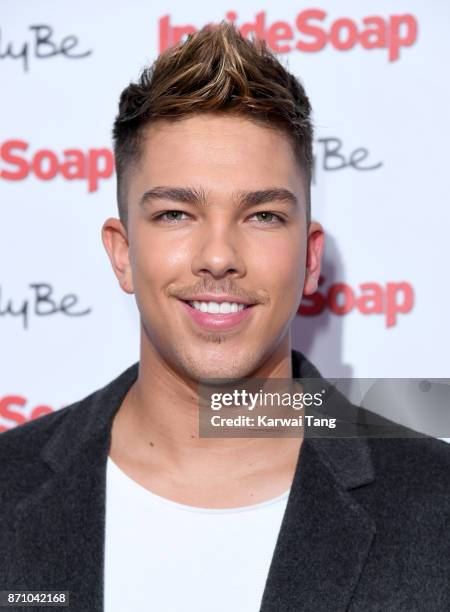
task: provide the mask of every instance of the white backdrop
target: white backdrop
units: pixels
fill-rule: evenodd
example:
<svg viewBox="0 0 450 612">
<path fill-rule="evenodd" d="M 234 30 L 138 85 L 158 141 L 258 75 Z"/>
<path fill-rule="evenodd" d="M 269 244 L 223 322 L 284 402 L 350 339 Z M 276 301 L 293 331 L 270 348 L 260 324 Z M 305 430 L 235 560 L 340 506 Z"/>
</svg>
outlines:
<svg viewBox="0 0 450 612">
<path fill-rule="evenodd" d="M 138 313 L 133 297 L 122 293 L 111 270 L 99 234 L 105 217 L 116 214 L 115 183 L 111 165 L 111 128 L 121 90 L 181 31 L 176 28 L 197 27 L 232 16 L 238 26 L 254 23 L 290 70 L 302 79 L 312 102 L 316 129 L 316 172 L 313 190 L 313 214 L 328 232 L 323 284 L 315 301 L 316 314 L 297 317 L 293 327 L 294 346 L 304 351 L 326 376 L 385 377 L 449 377 L 447 308 L 450 292 L 446 283 L 449 258 L 448 152 L 450 88 L 444 69 L 449 53 L 450 4 L 445 0 L 424 3 L 417 0 L 324 2 L 239 2 L 191 3 L 169 0 L 162 4 L 133 0 L 121 3 L 108 1 L 0 0 L 0 72 L 1 76 L 0 175 L 1 238 L 0 251 L 0 426 L 8 428 L 37 414 L 69 404 L 106 383 L 138 358 Z"/>
</svg>

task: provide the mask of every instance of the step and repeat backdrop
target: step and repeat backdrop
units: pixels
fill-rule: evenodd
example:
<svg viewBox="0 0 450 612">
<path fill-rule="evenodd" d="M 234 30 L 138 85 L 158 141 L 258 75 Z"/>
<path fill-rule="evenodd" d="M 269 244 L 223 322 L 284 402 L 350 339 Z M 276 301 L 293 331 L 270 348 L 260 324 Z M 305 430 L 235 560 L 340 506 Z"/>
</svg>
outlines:
<svg viewBox="0 0 450 612">
<path fill-rule="evenodd" d="M 138 1 L 0 0 L 0 230 L 0 430 L 9 428 L 78 400 L 106 383 L 139 358 L 138 311 L 133 297 L 120 291 L 101 242 L 100 229 L 107 216 L 117 216 L 111 130 L 121 90 L 166 48 L 207 23 L 232 20 L 245 35 L 263 37 L 284 64 L 303 81 L 314 108 L 315 140 L 315 168 L 312 195 L 313 216 L 323 224 L 327 234 L 325 259 L 318 293 L 304 301 L 292 327 L 293 347 L 303 350 L 327 377 L 450 377 L 447 349 L 450 337 L 447 320 L 450 209 L 448 199 L 448 157 L 450 86 L 445 70 L 450 48 L 450 4 L 446 1 L 391 0 L 292 2 L 224 1 L 187 3 L 177 0 L 162 2 Z"/>
</svg>

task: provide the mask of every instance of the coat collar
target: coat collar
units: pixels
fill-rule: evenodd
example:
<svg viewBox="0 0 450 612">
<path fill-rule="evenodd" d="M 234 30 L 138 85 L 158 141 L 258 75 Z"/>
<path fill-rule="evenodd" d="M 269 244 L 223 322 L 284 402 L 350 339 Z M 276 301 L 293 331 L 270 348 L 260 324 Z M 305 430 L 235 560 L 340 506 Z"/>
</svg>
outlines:
<svg viewBox="0 0 450 612">
<path fill-rule="evenodd" d="M 103 611 L 104 545 L 106 490 L 106 465 L 110 444 L 113 419 L 129 389 L 137 378 L 139 363 L 135 363 L 110 383 L 67 409 L 67 414 L 43 449 L 42 457 L 54 475 L 21 503 L 17 511 L 16 530 L 20 549 L 26 550 L 26 558 L 20 561 L 20 584 L 29 589 L 59 589 L 71 591 L 71 606 L 76 610 Z M 374 522 L 349 491 L 374 481 L 374 472 L 367 443 L 364 439 L 345 439 L 306 438 L 302 444 L 288 501 L 271 564 L 261 606 L 261 612 L 280 610 L 346 610 L 371 545 L 375 530 Z M 299 352 L 292 351 L 293 377 L 322 379 L 317 369 Z M 342 396 L 340 403 L 345 410 L 349 410 L 350 403 Z"/>
</svg>

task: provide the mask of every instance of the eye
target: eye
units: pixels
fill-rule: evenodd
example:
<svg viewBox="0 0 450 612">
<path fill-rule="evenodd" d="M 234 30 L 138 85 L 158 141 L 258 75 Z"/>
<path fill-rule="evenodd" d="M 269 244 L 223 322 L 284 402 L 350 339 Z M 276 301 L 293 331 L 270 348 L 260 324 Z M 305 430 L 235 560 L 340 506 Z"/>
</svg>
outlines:
<svg viewBox="0 0 450 612">
<path fill-rule="evenodd" d="M 182 211 L 176 210 L 168 210 L 170 211 L 166 211 L 159 214 L 154 218 L 157 220 L 166 221 L 170 223 L 175 223 L 179 221 L 184 220 L 181 215 L 186 215 L 187 218 L 189 216 L 188 215 Z"/>
<path fill-rule="evenodd" d="M 284 223 L 284 220 L 281 216 L 269 211 L 264 211 L 256 213 L 251 217 L 258 217 L 262 224 L 270 225 L 280 223 Z"/>
</svg>

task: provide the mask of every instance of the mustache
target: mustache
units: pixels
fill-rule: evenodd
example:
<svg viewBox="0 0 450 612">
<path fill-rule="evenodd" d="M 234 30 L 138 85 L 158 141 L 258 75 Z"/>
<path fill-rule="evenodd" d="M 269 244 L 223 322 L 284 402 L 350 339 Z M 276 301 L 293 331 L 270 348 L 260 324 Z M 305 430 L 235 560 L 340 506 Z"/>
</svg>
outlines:
<svg viewBox="0 0 450 612">
<path fill-rule="evenodd" d="M 189 285 L 176 287 L 169 287 L 167 292 L 169 296 L 173 296 L 183 300 L 189 298 L 190 296 L 205 293 L 210 293 L 218 296 L 225 295 L 240 298 L 251 303 L 266 304 L 270 302 L 269 295 L 263 290 L 256 291 L 243 288 L 238 285 L 231 279 L 226 279 L 225 281 L 218 283 L 212 279 L 203 279 L 193 285 Z"/>
</svg>

